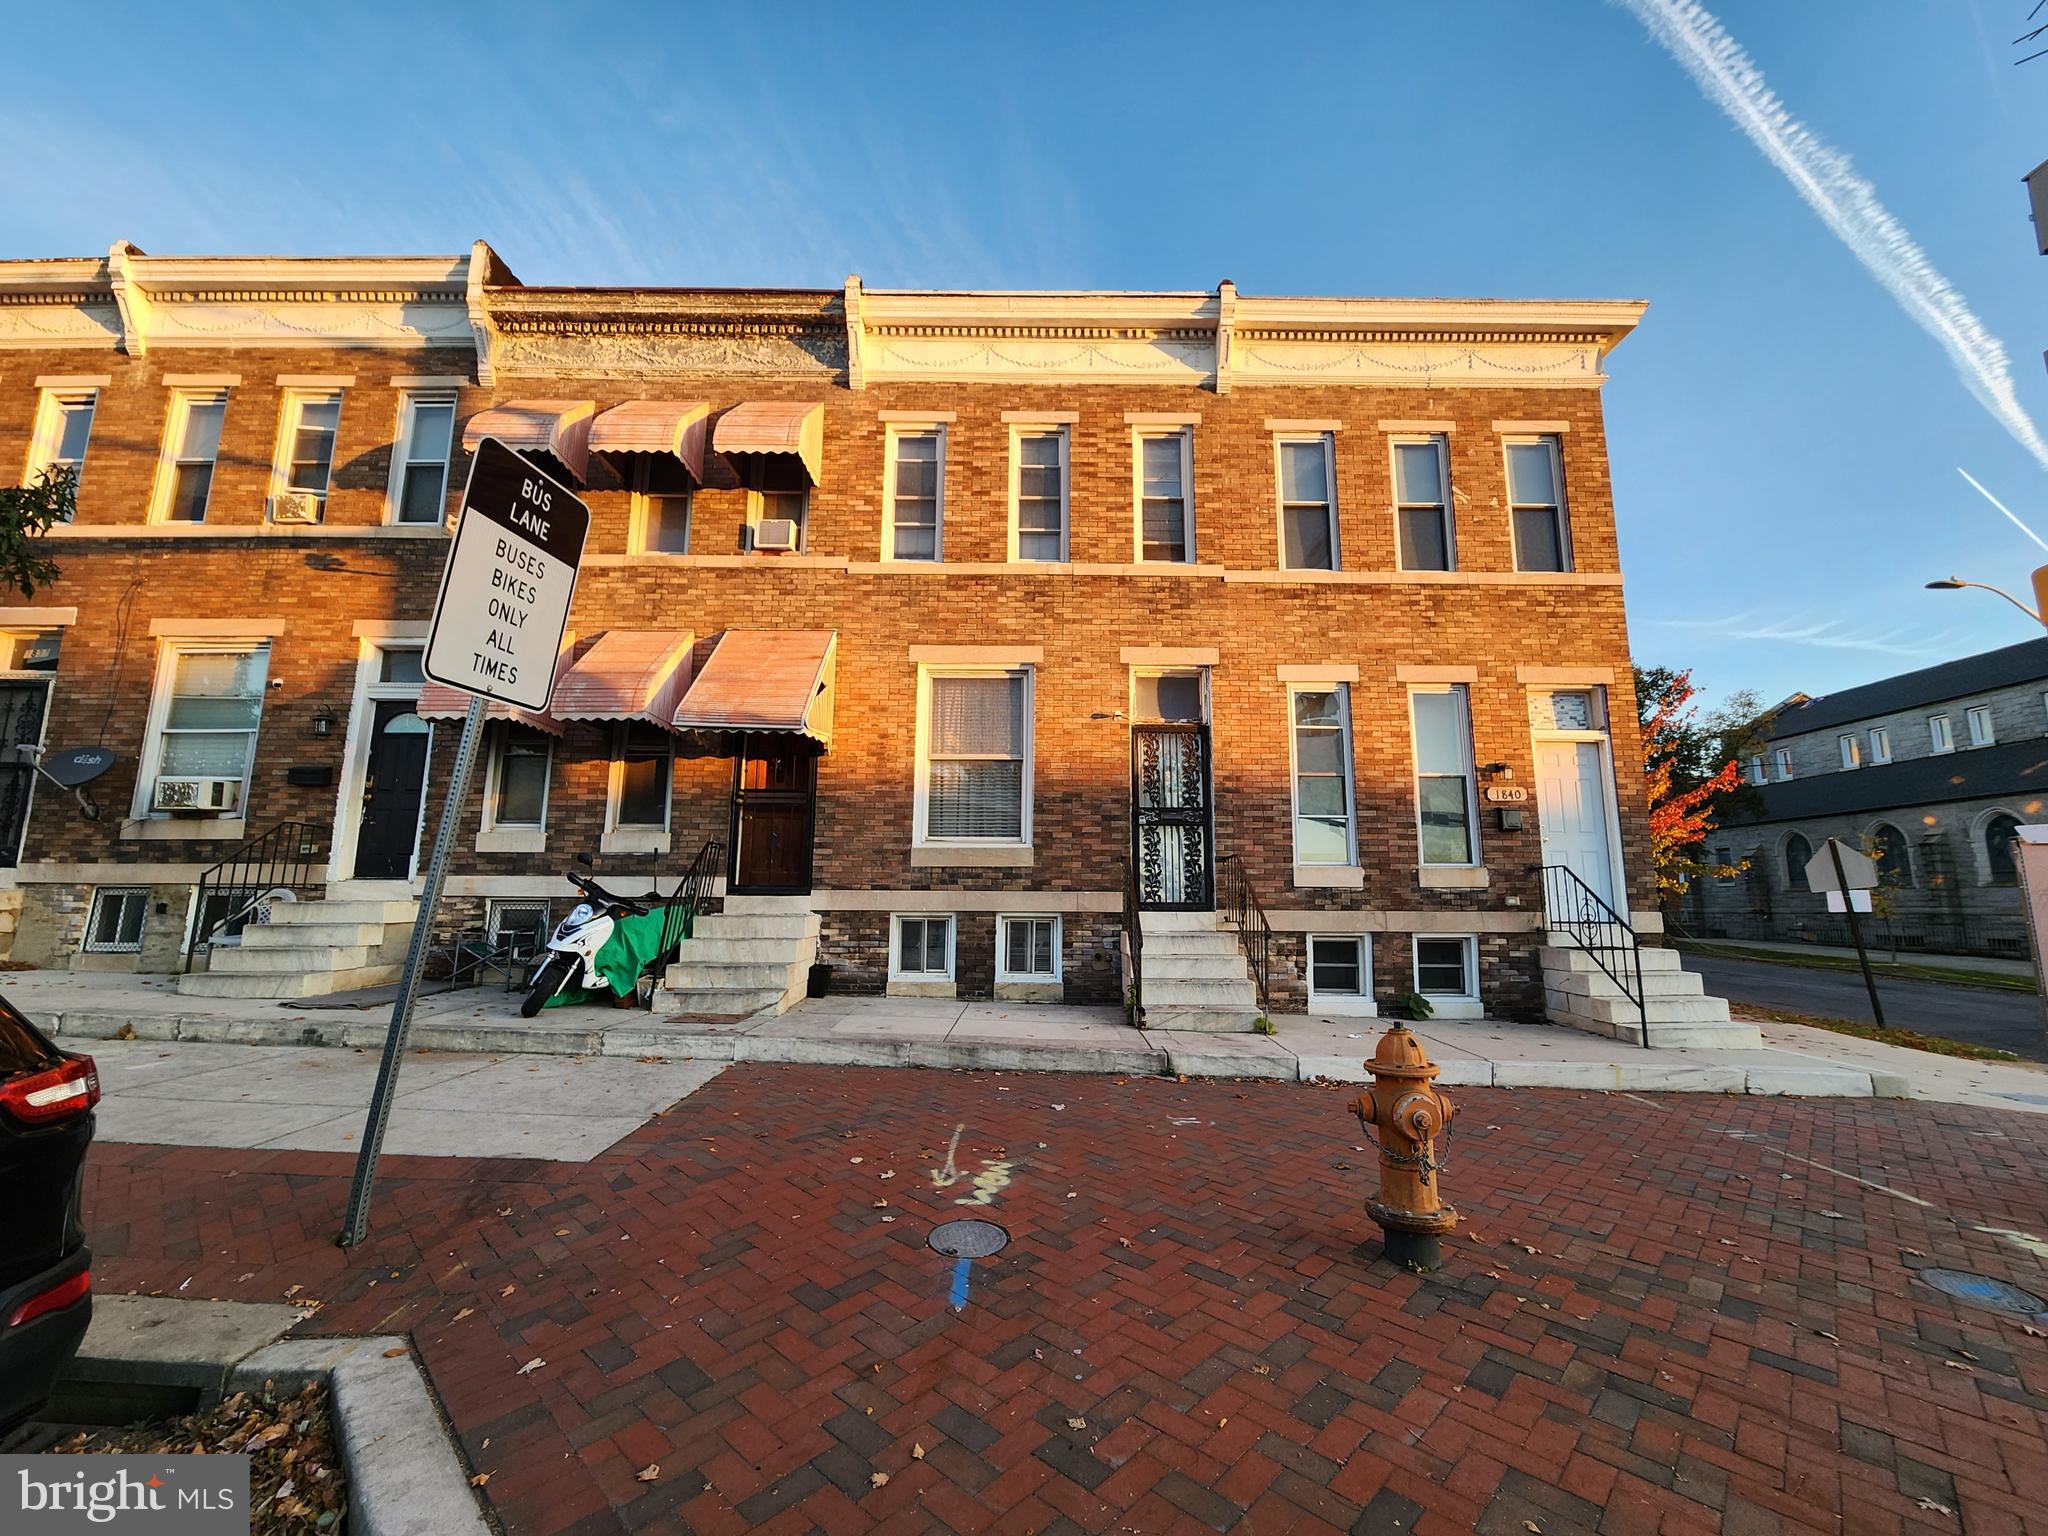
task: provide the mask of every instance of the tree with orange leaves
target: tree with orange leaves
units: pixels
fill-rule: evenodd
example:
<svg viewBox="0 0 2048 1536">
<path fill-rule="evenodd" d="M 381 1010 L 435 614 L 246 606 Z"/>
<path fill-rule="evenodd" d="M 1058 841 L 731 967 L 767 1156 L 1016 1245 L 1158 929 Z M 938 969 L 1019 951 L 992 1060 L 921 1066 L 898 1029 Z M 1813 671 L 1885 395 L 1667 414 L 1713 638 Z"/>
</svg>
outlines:
<svg viewBox="0 0 2048 1536">
<path fill-rule="evenodd" d="M 1689 670 L 1636 669 L 1652 858 L 1660 897 L 1677 897 L 1695 878 L 1730 878 L 1747 868 L 1747 859 L 1729 865 L 1701 858 L 1704 841 L 1715 828 L 1726 800 L 1744 789 L 1734 736 L 1751 737 L 1761 726 L 1747 698 L 1735 700 L 1713 720 L 1698 722 Z"/>
</svg>

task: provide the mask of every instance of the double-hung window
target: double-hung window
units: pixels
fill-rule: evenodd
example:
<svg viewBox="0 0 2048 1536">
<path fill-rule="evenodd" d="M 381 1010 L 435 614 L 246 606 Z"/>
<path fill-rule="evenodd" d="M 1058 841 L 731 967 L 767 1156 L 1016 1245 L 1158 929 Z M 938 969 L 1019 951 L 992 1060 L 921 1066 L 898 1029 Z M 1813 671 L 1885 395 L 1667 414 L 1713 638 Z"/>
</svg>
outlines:
<svg viewBox="0 0 2048 1536">
<path fill-rule="evenodd" d="M 545 827 L 552 745 L 549 736 L 523 723 L 503 722 L 496 739 L 486 803 L 487 830 L 537 831 Z"/>
<path fill-rule="evenodd" d="M 246 802 L 268 677 L 269 643 L 174 645 L 163 661 L 161 710 L 149 749 L 147 784 L 152 793 L 150 807 L 239 815 Z M 164 781 L 193 781 L 165 786 Z M 230 781 L 220 787 L 208 781 Z"/>
<path fill-rule="evenodd" d="M 1889 764 L 1892 756 L 1888 727 L 1871 727 L 1868 733 L 1869 749 L 1869 761 L 1874 765 Z"/>
<path fill-rule="evenodd" d="M 28 466 L 28 484 L 46 476 L 54 480 L 59 473 L 68 473 L 75 486 L 80 477 L 96 406 L 96 389 L 45 390 L 41 396 Z"/>
<path fill-rule="evenodd" d="M 1283 569 L 1336 570 L 1339 564 L 1337 523 L 1333 466 L 1334 455 L 1332 434 L 1325 433 L 1310 437 L 1276 439 Z"/>
<path fill-rule="evenodd" d="M 1748 757 L 1745 761 L 1743 770 L 1746 781 L 1752 785 L 1760 786 L 1766 783 L 1767 778 L 1764 758 L 1759 754 Z"/>
<path fill-rule="evenodd" d="M 158 475 L 157 516 L 159 521 L 199 523 L 205 519 L 228 396 L 225 388 L 176 392 L 172 398 L 163 459 Z"/>
<path fill-rule="evenodd" d="M 1400 569 L 1446 571 L 1455 570 L 1455 546 L 1448 483 L 1446 440 L 1439 435 L 1412 439 L 1396 439 L 1393 444 L 1398 550 Z"/>
<path fill-rule="evenodd" d="M 897 561 L 938 562 L 942 559 L 942 517 L 945 433 L 941 426 L 888 430 L 884 506 L 887 534 L 883 559 Z"/>
<path fill-rule="evenodd" d="M 1476 864 L 1474 777 L 1466 686 L 1456 684 L 1411 690 L 1420 856 L 1423 865 L 1451 866 Z"/>
<path fill-rule="evenodd" d="M 691 508 L 691 494 L 680 469 L 673 469 L 650 456 L 641 455 L 633 471 L 631 512 L 632 546 L 635 553 L 682 554 L 689 552 Z"/>
<path fill-rule="evenodd" d="M 278 456 L 273 485 L 273 496 L 310 496 L 323 510 L 329 492 L 342 396 L 339 390 L 293 391 L 286 394 L 282 415 Z"/>
<path fill-rule="evenodd" d="M 1060 562 L 1068 559 L 1068 435 L 1064 426 L 1018 426 L 1012 432 L 1013 560 L 1030 562 Z"/>
<path fill-rule="evenodd" d="M 446 516 L 446 499 L 457 399 L 453 391 L 412 392 L 401 396 L 399 433 L 394 453 L 388 497 L 388 518 L 393 523 L 426 525 L 441 524 Z"/>
<path fill-rule="evenodd" d="M 1970 745 L 1976 747 L 1992 745 L 1996 741 L 1991 708 L 1987 706 L 1972 706 L 1965 712 Z"/>
<path fill-rule="evenodd" d="M 1930 750 L 1936 754 L 1945 754 L 1953 751 L 1955 745 L 1951 718 L 1945 714 L 1938 714 L 1929 717 Z"/>
<path fill-rule="evenodd" d="M 1774 769 L 1776 779 L 1781 782 L 1788 781 L 1794 777 L 1793 756 L 1791 748 L 1781 747 L 1774 750 Z"/>
<path fill-rule="evenodd" d="M 671 797 L 673 737 L 665 730 L 637 721 L 618 726 L 611 772 L 611 829 L 659 832 L 668 830 Z"/>
<path fill-rule="evenodd" d="M 1138 554 L 1140 562 L 1190 563 L 1193 559 L 1193 529 L 1188 488 L 1191 469 L 1191 432 L 1185 427 L 1162 431 L 1140 430 L 1135 437 L 1138 502 Z"/>
<path fill-rule="evenodd" d="M 1055 915 L 1002 916 L 998 921 L 999 943 L 996 980 L 1000 983 L 1046 984 L 1059 982 L 1061 978 L 1061 948 L 1060 919 Z"/>
<path fill-rule="evenodd" d="M 1355 862 L 1354 803 L 1347 686 L 1341 684 L 1329 687 L 1290 687 L 1294 793 L 1294 860 L 1295 864 L 1349 866 Z"/>
<path fill-rule="evenodd" d="M 1516 570 L 1562 572 L 1571 570 L 1570 540 L 1564 500 L 1558 440 L 1553 436 L 1507 439 L 1507 468 Z"/>
<path fill-rule="evenodd" d="M 1841 769 L 1852 770 L 1860 767 L 1862 762 L 1859 738 L 1852 732 L 1838 737 L 1838 747 Z"/>
<path fill-rule="evenodd" d="M 918 843 L 1029 845 L 1031 820 L 1031 670 L 1027 667 L 1008 670 L 925 674 L 920 714 L 915 834 Z"/>
</svg>

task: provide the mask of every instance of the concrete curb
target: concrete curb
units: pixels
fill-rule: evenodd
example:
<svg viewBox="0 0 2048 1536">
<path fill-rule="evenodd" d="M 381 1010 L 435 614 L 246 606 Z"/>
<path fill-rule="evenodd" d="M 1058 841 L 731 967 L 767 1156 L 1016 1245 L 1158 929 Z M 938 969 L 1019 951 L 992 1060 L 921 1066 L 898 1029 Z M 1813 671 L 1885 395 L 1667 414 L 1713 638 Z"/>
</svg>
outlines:
<svg viewBox="0 0 2048 1536">
<path fill-rule="evenodd" d="M 288 1390 L 325 1380 L 350 1487 L 349 1529 L 363 1536 L 491 1536 L 455 1446 L 407 1339 L 396 1336 L 290 1339 L 282 1336 L 301 1318 L 298 1310 L 285 1305 L 97 1295 L 89 1333 L 66 1376 L 75 1380 L 197 1388 L 206 1406 L 233 1392 L 259 1389 L 269 1380 Z"/>
</svg>

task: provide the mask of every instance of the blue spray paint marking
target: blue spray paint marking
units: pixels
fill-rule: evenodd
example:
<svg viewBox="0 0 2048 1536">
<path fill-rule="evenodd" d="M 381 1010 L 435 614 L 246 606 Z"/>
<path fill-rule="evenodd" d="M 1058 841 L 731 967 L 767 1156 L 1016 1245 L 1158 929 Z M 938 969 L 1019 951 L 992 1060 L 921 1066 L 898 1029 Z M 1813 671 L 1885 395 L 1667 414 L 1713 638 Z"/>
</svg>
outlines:
<svg viewBox="0 0 2048 1536">
<path fill-rule="evenodd" d="M 964 1309 L 968 1295 L 971 1261 L 970 1257 L 962 1256 L 956 1260 L 952 1278 L 950 1304 L 956 1312 Z"/>
</svg>

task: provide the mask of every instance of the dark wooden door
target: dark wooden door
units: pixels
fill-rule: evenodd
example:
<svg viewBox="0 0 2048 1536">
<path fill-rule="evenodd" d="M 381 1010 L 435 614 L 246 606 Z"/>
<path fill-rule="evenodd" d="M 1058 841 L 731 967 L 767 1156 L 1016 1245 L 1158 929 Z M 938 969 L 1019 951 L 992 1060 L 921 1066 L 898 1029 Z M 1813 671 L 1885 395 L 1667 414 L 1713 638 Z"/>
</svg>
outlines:
<svg viewBox="0 0 2048 1536">
<path fill-rule="evenodd" d="M 737 893 L 774 894 L 806 894 L 811 890 L 815 776 L 815 756 L 799 746 L 752 738 L 736 764 L 733 817 L 733 868 L 729 889 Z"/>
<path fill-rule="evenodd" d="M 1132 798 L 1134 853 L 1140 906 L 1157 910 L 1208 910 L 1214 907 L 1209 731 L 1201 725 L 1152 725 L 1133 729 Z"/>
<path fill-rule="evenodd" d="M 377 700 L 374 704 L 371 738 L 353 872 L 356 879 L 404 879 L 410 877 L 424 795 L 430 728 L 414 711 L 413 703 L 402 700 Z"/>
<path fill-rule="evenodd" d="M 14 748 L 40 744 L 49 684 L 39 681 L 0 683 L 0 868 L 16 867 L 25 831 L 34 782 L 34 769 Z"/>
</svg>

